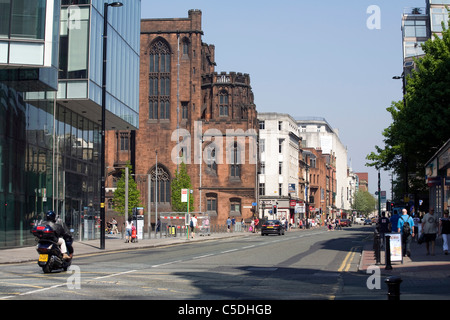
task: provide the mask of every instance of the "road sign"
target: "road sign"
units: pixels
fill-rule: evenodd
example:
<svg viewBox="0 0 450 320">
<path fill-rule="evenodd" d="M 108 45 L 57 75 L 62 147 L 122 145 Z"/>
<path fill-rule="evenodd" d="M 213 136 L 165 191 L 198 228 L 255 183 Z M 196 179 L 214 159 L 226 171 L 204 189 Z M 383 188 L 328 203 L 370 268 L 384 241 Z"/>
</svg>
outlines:
<svg viewBox="0 0 450 320">
<path fill-rule="evenodd" d="M 188 189 L 181 189 L 181 202 L 188 202 Z"/>
</svg>

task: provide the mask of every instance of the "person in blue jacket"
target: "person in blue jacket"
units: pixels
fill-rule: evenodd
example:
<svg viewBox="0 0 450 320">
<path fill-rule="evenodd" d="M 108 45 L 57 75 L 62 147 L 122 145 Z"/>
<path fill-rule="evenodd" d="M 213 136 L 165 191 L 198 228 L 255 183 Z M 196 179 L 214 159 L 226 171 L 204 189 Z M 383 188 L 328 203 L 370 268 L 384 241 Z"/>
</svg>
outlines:
<svg viewBox="0 0 450 320">
<path fill-rule="evenodd" d="M 406 209 L 402 209 L 402 216 L 399 217 L 398 222 L 398 230 L 402 235 L 402 242 L 403 256 L 407 255 L 409 258 L 411 255 L 410 247 L 412 239 L 414 236 L 414 221 L 411 216 L 409 216 Z M 406 229 L 404 227 L 405 223 L 409 224 Z"/>
</svg>

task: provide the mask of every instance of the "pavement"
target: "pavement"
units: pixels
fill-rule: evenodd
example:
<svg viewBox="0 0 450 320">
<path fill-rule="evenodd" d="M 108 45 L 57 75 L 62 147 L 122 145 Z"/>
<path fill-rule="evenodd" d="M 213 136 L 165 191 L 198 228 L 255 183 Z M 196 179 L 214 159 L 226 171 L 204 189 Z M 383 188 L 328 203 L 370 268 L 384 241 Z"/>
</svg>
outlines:
<svg viewBox="0 0 450 320">
<path fill-rule="evenodd" d="M 398 276 L 401 278 L 408 278 L 445 279 L 450 279 L 450 255 L 445 255 L 442 248 L 442 238 L 437 238 L 435 246 L 435 255 L 427 255 L 426 243 L 420 244 L 413 240 L 411 244 L 411 257 L 404 256 L 402 262 L 391 262 L 392 270 L 386 269 L 386 257 L 384 247 L 380 253 L 380 263 L 377 264 L 375 253 L 373 246 L 373 241 L 367 241 L 363 249 L 358 269 L 361 272 L 367 273 L 368 268 L 372 266 L 378 266 L 381 271 L 381 275 L 389 277 L 390 276 Z"/>
</svg>

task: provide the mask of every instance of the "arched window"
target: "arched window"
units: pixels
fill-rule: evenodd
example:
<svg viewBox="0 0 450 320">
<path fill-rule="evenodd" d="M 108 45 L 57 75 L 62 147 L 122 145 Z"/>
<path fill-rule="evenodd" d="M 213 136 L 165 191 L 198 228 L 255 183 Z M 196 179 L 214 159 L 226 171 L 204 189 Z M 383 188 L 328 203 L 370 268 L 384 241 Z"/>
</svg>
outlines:
<svg viewBox="0 0 450 320">
<path fill-rule="evenodd" d="M 229 96 L 227 91 L 226 90 L 222 90 L 219 94 L 219 115 L 222 116 L 228 116 L 229 112 Z"/>
<path fill-rule="evenodd" d="M 234 144 L 231 150 L 231 161 L 230 176 L 233 178 L 240 178 L 240 149 L 236 142 Z"/>
<path fill-rule="evenodd" d="M 217 194 L 215 193 L 208 193 L 206 194 L 207 206 L 207 211 L 211 213 L 212 212 L 217 212 Z"/>
<path fill-rule="evenodd" d="M 187 38 L 183 38 L 182 43 L 182 52 L 183 56 L 188 56 L 189 54 L 189 44 L 190 46 L 189 39 Z"/>
<path fill-rule="evenodd" d="M 171 189 L 170 176 L 167 170 L 163 166 L 158 165 L 157 171 L 155 166 L 151 170 L 151 188 L 152 192 L 151 197 L 151 201 L 153 202 L 155 201 L 155 197 L 157 194 L 158 203 L 170 203 L 171 199 Z"/>
<path fill-rule="evenodd" d="M 206 159 L 205 160 L 209 169 L 215 173 L 217 172 L 216 150 L 214 143 L 206 147 L 207 155 Z"/>
<path fill-rule="evenodd" d="M 151 46 L 149 53 L 149 119 L 170 119 L 170 88 L 171 53 L 167 42 L 162 39 L 157 39 Z"/>
</svg>

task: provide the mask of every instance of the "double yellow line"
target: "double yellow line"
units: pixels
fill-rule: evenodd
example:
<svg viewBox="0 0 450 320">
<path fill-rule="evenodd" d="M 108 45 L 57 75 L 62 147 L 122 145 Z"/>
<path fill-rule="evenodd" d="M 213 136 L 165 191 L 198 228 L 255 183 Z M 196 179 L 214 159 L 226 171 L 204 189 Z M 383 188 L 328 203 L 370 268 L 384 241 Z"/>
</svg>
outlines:
<svg viewBox="0 0 450 320">
<path fill-rule="evenodd" d="M 342 272 L 343 271 L 348 272 L 351 266 L 351 264 L 356 253 L 358 247 L 352 247 L 350 251 L 346 256 L 344 260 L 338 270 L 338 272 Z"/>
</svg>

